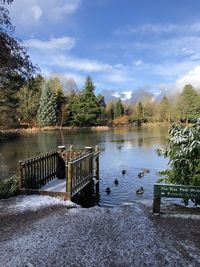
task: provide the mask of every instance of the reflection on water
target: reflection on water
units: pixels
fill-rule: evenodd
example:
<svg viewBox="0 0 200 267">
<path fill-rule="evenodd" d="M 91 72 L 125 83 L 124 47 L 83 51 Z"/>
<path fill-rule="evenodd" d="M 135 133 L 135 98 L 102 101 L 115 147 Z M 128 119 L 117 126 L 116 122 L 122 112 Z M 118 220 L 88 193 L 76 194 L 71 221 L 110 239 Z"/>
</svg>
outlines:
<svg viewBox="0 0 200 267">
<path fill-rule="evenodd" d="M 155 149 L 166 145 L 168 130 L 166 127 L 132 127 L 128 128 L 123 127 L 101 132 L 97 132 L 89 130 L 81 130 L 68 132 L 64 131 L 40 132 L 32 134 L 25 134 L 22 138 L 0 144 L 0 180 L 12 175 L 16 172 L 18 161 L 55 149 L 60 144 L 68 146 L 72 144 L 77 148 L 82 148 L 85 146 L 94 146 L 99 145 L 101 149 L 100 160 L 100 176 L 101 180 L 100 187 L 100 205 L 108 205 L 110 206 L 127 202 L 131 202 L 137 200 L 152 199 L 153 183 L 157 180 L 156 173 L 160 170 L 166 168 L 167 160 L 159 157 L 155 154 Z M 150 173 L 146 174 L 143 178 L 139 178 L 138 175 L 142 168 L 146 168 L 150 169 Z M 136 195 L 136 190 L 143 185 L 145 190 L 144 194 L 140 196 Z M 108 185 L 111 189 L 111 193 L 107 196 L 105 190 Z M 114 183 L 114 179 L 118 179 L 119 184 L 117 187 Z M 127 174 L 123 176 L 121 172 L 124 168 Z"/>
</svg>

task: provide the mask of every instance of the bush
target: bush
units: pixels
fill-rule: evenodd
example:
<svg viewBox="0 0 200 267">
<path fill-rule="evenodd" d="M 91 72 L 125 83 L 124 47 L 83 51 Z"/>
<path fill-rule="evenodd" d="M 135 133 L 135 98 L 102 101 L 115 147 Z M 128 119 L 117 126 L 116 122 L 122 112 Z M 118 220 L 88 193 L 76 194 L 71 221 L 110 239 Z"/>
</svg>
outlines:
<svg viewBox="0 0 200 267">
<path fill-rule="evenodd" d="M 15 175 L 1 182 L 0 183 L 0 198 L 7 198 L 17 195 L 19 192 L 19 183 L 18 179 Z"/>
<path fill-rule="evenodd" d="M 158 155 L 160 156 L 169 157 L 169 162 L 170 168 L 166 170 L 160 172 L 160 175 L 165 178 L 158 179 L 158 182 L 165 182 L 175 184 L 187 185 L 200 186 L 200 119 L 197 119 L 191 127 L 185 127 L 180 124 L 173 124 L 169 132 L 169 137 L 168 144 L 166 148 L 157 150 Z M 197 204 L 200 200 L 194 200 Z"/>
</svg>

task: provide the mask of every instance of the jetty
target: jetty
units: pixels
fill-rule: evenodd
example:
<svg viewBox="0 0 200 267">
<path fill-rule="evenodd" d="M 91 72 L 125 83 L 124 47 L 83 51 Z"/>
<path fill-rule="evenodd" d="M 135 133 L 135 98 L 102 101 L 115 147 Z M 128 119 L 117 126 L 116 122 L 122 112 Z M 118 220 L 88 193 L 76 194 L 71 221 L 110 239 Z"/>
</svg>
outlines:
<svg viewBox="0 0 200 267">
<path fill-rule="evenodd" d="M 59 146 L 57 150 L 22 161 L 19 161 L 19 187 L 21 192 L 27 194 L 36 194 L 62 197 L 65 199 L 70 200 L 84 189 L 90 188 L 90 192 L 94 190 L 98 195 L 99 191 L 99 157 L 100 151 L 98 146 L 94 147 L 86 147 L 83 149 L 75 150 L 72 145 L 68 151 L 65 146 Z"/>
</svg>

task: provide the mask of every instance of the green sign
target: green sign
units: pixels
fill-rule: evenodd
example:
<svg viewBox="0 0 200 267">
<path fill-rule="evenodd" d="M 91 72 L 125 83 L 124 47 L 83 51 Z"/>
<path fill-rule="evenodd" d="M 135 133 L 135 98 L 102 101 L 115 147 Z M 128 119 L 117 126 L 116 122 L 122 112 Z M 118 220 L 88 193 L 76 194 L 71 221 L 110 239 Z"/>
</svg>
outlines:
<svg viewBox="0 0 200 267">
<path fill-rule="evenodd" d="M 181 198 L 185 197 L 192 198 L 200 199 L 200 186 L 193 186 L 175 185 L 169 185 L 155 184 L 154 187 L 154 196 L 157 197 L 166 197 Z"/>
</svg>

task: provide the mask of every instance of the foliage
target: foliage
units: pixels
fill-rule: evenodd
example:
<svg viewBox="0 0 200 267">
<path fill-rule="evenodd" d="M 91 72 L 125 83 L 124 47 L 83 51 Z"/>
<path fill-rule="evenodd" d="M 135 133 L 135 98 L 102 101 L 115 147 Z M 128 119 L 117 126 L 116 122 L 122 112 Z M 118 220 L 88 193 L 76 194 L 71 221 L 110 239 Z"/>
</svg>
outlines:
<svg viewBox="0 0 200 267">
<path fill-rule="evenodd" d="M 198 117 L 200 111 L 199 109 L 200 103 L 200 99 L 197 91 L 189 84 L 184 87 L 182 92 L 180 96 L 178 101 L 177 106 L 179 117 L 182 120 L 190 121 L 191 120 L 197 117 Z"/>
<path fill-rule="evenodd" d="M 83 126 L 93 126 L 98 124 L 98 119 L 101 114 L 101 109 L 99 105 L 96 97 L 94 93 L 95 88 L 93 84 L 92 80 L 90 76 L 88 76 L 85 81 L 85 85 L 80 95 L 74 95 L 73 97 L 71 102 L 70 100 L 71 120 L 72 125 Z"/>
<path fill-rule="evenodd" d="M 168 157 L 169 161 L 170 169 L 161 172 L 161 174 L 165 178 L 160 180 L 170 183 L 185 185 L 193 185 L 200 186 L 200 121 L 199 119 L 190 127 L 185 127 L 180 124 L 173 124 L 169 132 L 170 138 L 169 136 L 168 146 L 163 150 L 160 149 L 157 151 L 160 156 Z"/>
<path fill-rule="evenodd" d="M 40 126 L 51 126 L 55 125 L 57 121 L 56 112 L 56 108 L 57 108 L 54 94 L 51 89 L 49 83 L 46 83 L 46 85 L 43 90 L 41 95 L 39 107 L 37 117 L 38 122 Z"/>
<path fill-rule="evenodd" d="M 1 49 L 0 58 L 0 84 L 1 88 L 5 83 L 8 83 L 10 75 L 19 75 L 25 78 L 30 77 L 34 73 L 36 69 L 31 62 L 27 53 L 27 49 L 23 46 L 21 41 L 13 36 L 14 31 L 14 27 L 11 23 L 10 18 L 8 14 L 8 10 L 4 7 L 0 5 L 0 45 Z"/>
<path fill-rule="evenodd" d="M 166 121 L 170 122 L 171 114 L 171 106 L 169 101 L 167 97 L 165 96 L 164 96 L 161 101 L 159 107 L 159 120 L 162 121 Z"/>
<path fill-rule="evenodd" d="M 137 117 L 138 121 L 140 121 L 144 119 L 144 112 L 143 107 L 141 102 L 140 101 L 137 105 Z"/>
<path fill-rule="evenodd" d="M 17 93 L 22 85 L 24 84 L 24 80 L 18 75 L 10 75 L 9 77 L 9 81 L 8 83 L 4 83 L 2 90 L 0 90 L 0 114 L 1 112 L 0 121 L 0 125 L 1 129 L 17 128 L 19 125 L 17 109 L 19 104 L 18 101 Z"/>
<path fill-rule="evenodd" d="M 24 86 L 22 86 L 18 94 L 19 101 L 19 105 L 18 109 L 20 120 L 25 121 L 29 123 L 35 119 L 39 105 L 40 98 L 44 82 L 44 78 L 40 75 L 37 75 L 37 76 L 28 80 Z"/>
<path fill-rule="evenodd" d="M 113 120 L 113 123 L 115 126 L 120 125 L 128 125 L 129 121 L 129 117 L 126 115 L 122 115 L 124 116 L 120 116 Z"/>
<path fill-rule="evenodd" d="M 121 99 L 119 99 L 114 105 L 114 118 L 117 118 L 124 115 L 124 109 Z"/>
<path fill-rule="evenodd" d="M 49 80 L 48 82 L 49 86 L 54 94 L 55 98 L 56 106 L 56 115 L 57 121 L 59 125 L 62 125 L 64 116 L 64 112 L 66 112 L 66 99 L 63 92 L 63 88 L 58 78 L 56 77 L 54 78 Z"/>
<path fill-rule="evenodd" d="M 0 198 L 7 198 L 17 195 L 19 192 L 19 182 L 17 177 L 15 176 L 12 177 L 1 182 L 0 183 Z"/>
</svg>

